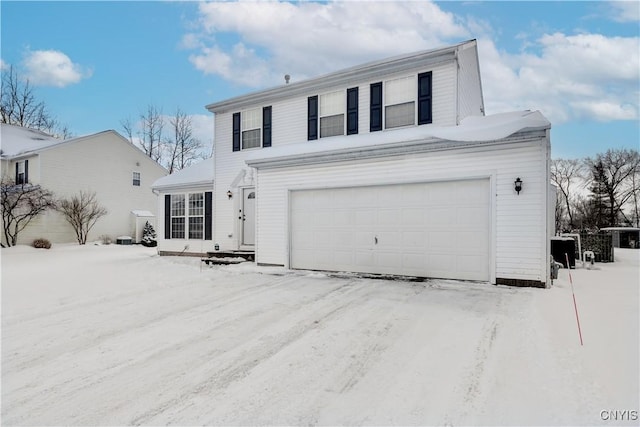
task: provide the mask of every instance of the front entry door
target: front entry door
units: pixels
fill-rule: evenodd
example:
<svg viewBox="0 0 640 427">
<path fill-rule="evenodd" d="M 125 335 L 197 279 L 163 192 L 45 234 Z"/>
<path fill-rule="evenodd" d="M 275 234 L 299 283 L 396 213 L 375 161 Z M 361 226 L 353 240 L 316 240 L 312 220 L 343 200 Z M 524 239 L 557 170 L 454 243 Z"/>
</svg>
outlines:
<svg viewBox="0 0 640 427">
<path fill-rule="evenodd" d="M 242 226 L 242 245 L 255 245 L 255 202 L 256 194 L 254 188 L 245 188 L 243 191 Z"/>
</svg>

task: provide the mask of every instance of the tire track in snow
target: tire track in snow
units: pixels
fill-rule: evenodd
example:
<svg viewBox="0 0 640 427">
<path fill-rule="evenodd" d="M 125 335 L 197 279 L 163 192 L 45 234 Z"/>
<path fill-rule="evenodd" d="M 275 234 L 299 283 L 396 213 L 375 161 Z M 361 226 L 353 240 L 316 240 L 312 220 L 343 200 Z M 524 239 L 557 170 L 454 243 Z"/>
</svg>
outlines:
<svg viewBox="0 0 640 427">
<path fill-rule="evenodd" d="M 42 364 L 67 354 L 72 354 L 85 350 L 114 337 L 144 328 L 151 324 L 163 321 L 174 316 L 181 316 L 186 312 L 197 311 L 208 306 L 212 310 L 220 308 L 227 304 L 243 300 L 250 296 L 254 296 L 268 292 L 273 288 L 281 286 L 286 286 L 286 282 L 279 280 L 272 283 L 260 283 L 222 296 L 218 294 L 210 296 L 204 300 L 200 299 L 196 304 L 189 302 L 185 304 L 172 306 L 173 310 L 162 313 L 152 317 L 143 318 L 131 326 L 128 321 L 126 331 L 117 325 L 97 335 L 81 336 L 72 348 L 68 340 L 58 342 L 57 346 L 46 348 L 47 352 L 23 361 L 15 366 L 11 366 L 15 359 L 22 360 L 22 355 L 3 354 L 3 368 L 14 374 L 37 365 Z M 50 321 L 47 328 L 59 329 L 59 322 Z M 65 319 L 72 316 L 67 312 L 59 312 Z M 223 303 L 213 304 L 221 298 L 225 298 Z M 154 299 L 164 299 L 158 295 L 154 295 Z M 71 312 L 76 312 L 79 308 L 75 307 Z M 88 307 L 84 306 L 80 308 L 84 309 L 89 308 L 92 304 Z M 6 339 L 5 328 L 2 329 Z"/>
<path fill-rule="evenodd" d="M 204 380 L 193 386 L 176 397 L 169 399 L 132 419 L 128 424 L 136 425 L 147 424 L 158 424 L 152 420 L 168 411 L 173 412 L 170 418 L 172 422 L 182 410 L 191 406 L 190 402 L 195 396 L 209 394 L 214 390 L 223 391 L 233 383 L 241 380 L 249 375 L 253 369 L 278 353 L 311 331 L 319 328 L 325 322 L 338 316 L 345 311 L 362 297 L 362 286 L 354 287 L 354 281 L 349 281 L 300 307 L 294 312 L 278 320 L 291 326 L 281 333 L 272 337 L 267 341 L 264 337 L 250 341 L 236 350 L 239 354 L 226 361 L 226 365 L 220 369 L 208 373 L 208 377 Z M 299 320 L 287 320 L 291 317 L 303 317 Z M 311 310 L 315 310 L 314 317 L 307 314 Z M 346 300 L 347 295 L 351 298 Z"/>
</svg>

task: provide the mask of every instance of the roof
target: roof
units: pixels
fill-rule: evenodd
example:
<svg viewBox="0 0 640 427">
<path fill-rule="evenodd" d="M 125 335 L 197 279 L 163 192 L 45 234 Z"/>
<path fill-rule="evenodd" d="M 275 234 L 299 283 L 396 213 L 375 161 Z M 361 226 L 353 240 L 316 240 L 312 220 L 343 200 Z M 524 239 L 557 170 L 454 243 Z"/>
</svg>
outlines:
<svg viewBox="0 0 640 427">
<path fill-rule="evenodd" d="M 439 48 L 410 53 L 359 65 L 314 78 L 288 84 L 281 85 L 276 87 L 243 95 L 207 105 L 206 108 L 213 113 L 219 113 L 235 108 L 242 108 L 246 106 L 267 103 L 277 99 L 308 94 L 309 89 L 319 90 L 349 83 L 355 79 L 360 80 L 366 80 L 370 78 L 379 78 L 381 75 L 403 71 L 415 68 L 417 64 L 423 65 L 432 65 L 454 59 L 458 50 L 476 46 L 478 42 L 474 39 L 453 45 Z"/>
<path fill-rule="evenodd" d="M 462 120 L 459 126 L 436 126 L 432 125 L 420 126 L 354 135 L 330 137 L 311 142 L 307 141 L 264 149 L 253 152 L 247 157 L 246 162 L 249 166 L 257 167 L 279 163 L 284 166 L 288 160 L 295 160 L 298 164 L 304 157 L 310 162 L 325 162 L 333 159 L 337 160 L 385 154 L 400 154 L 439 149 L 450 149 L 457 145 L 466 146 L 476 143 L 484 144 L 502 140 L 515 134 L 526 131 L 542 131 L 550 128 L 551 124 L 540 112 L 527 110 L 484 116 L 470 116 Z"/>
<path fill-rule="evenodd" d="M 37 151 L 44 148 L 59 144 L 64 142 L 63 140 L 56 138 L 41 131 L 3 123 L 0 126 L 0 148 L 2 157 L 13 157 Z"/>
<path fill-rule="evenodd" d="M 167 190 L 201 186 L 212 185 L 214 180 L 214 164 L 213 159 L 206 159 L 206 160 L 190 166 L 158 179 L 152 184 L 151 188 L 154 190 Z"/>
</svg>

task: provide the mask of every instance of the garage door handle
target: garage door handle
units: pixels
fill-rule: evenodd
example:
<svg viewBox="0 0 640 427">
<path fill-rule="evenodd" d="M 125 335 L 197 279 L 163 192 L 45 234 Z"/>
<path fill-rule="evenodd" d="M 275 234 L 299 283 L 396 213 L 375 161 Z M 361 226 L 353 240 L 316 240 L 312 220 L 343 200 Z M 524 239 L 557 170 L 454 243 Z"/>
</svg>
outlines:
<svg viewBox="0 0 640 427">
<path fill-rule="evenodd" d="M 374 237 L 374 241 L 377 246 L 378 243 L 378 238 L 376 237 Z"/>
</svg>

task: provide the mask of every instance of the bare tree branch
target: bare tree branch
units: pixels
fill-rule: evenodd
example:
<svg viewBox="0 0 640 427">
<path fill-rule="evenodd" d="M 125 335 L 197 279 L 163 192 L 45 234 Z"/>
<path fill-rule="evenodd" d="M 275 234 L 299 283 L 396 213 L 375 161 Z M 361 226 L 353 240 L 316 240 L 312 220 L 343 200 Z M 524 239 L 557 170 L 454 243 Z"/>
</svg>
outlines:
<svg viewBox="0 0 640 427">
<path fill-rule="evenodd" d="M 89 233 L 99 218 L 107 214 L 107 209 L 100 205 L 97 200 L 95 192 L 91 193 L 80 191 L 80 193 L 69 198 L 60 200 L 58 204 L 58 209 L 64 216 L 67 221 L 71 225 L 75 232 L 77 240 L 80 245 L 86 244 L 87 238 Z"/>
<path fill-rule="evenodd" d="M 17 244 L 17 239 L 20 232 L 36 217 L 48 209 L 55 208 L 54 194 L 38 185 L 26 184 L 17 184 L 12 180 L 8 180 L 4 176 L 0 182 L 1 207 L 4 237 L 8 246 L 13 246 Z"/>
</svg>

